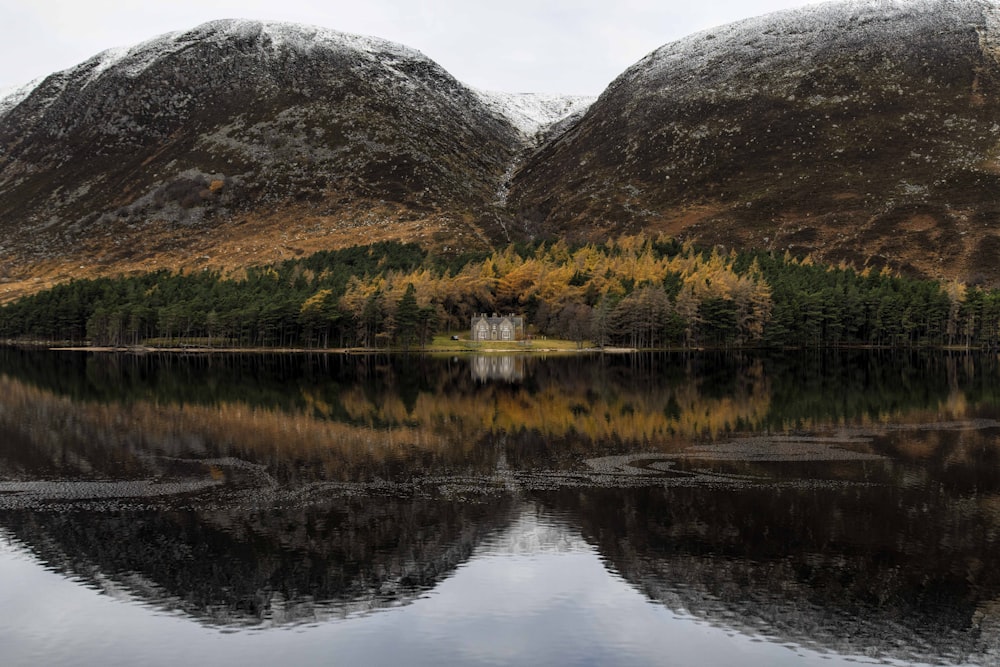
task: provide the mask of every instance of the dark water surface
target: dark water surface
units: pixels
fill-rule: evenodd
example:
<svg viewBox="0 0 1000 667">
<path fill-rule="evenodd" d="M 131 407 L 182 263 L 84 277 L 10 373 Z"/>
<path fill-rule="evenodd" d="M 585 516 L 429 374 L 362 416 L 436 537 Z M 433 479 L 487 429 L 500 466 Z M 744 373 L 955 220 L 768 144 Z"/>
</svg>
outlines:
<svg viewBox="0 0 1000 667">
<path fill-rule="evenodd" d="M 768 355 L 655 355 L 449 358 L 282 355 L 125 355 L 0 350 L 0 665 L 342 664 L 347 665 L 525 664 L 550 665 L 1000 664 L 1000 363 L 994 355 L 838 353 Z"/>
</svg>

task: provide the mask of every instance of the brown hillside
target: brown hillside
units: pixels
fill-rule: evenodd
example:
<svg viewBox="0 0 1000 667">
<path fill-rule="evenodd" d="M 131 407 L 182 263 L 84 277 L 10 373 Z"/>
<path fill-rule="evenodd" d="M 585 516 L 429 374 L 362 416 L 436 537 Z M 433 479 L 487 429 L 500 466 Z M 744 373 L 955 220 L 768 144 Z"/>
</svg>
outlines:
<svg viewBox="0 0 1000 667">
<path fill-rule="evenodd" d="M 498 185 L 522 138 L 518 132 L 471 91 L 416 51 L 383 41 L 287 24 L 223 21 L 153 40 L 124 52 L 108 52 L 45 80 L 18 104 L 0 114 L 0 244 L 2 300 L 69 277 L 158 268 L 238 267 L 326 247 L 364 243 L 380 238 L 420 239 L 438 247 L 492 244 L 501 232 L 492 208 Z"/>
<path fill-rule="evenodd" d="M 649 229 L 714 245 L 787 250 L 835 263 L 893 267 L 909 274 L 1000 286 L 1000 8 L 984 0 L 888 0 L 829 4 L 742 21 L 663 46 L 623 73 L 585 113 L 555 117 L 529 138 L 513 121 L 502 95 L 477 94 L 419 53 L 384 41 L 294 25 L 224 20 L 103 55 L 49 77 L 24 97 L 0 99 L 0 302 L 73 278 L 164 268 L 232 270 L 325 249 L 389 239 L 420 242 L 441 253 L 534 238 L 600 240 Z"/>
<path fill-rule="evenodd" d="M 661 230 L 709 244 L 810 253 L 829 262 L 892 266 L 914 275 L 1000 284 L 1000 118 L 999 9 L 979 0 L 930 0 L 923 2 L 840 3 L 780 13 L 701 33 L 656 50 L 617 79 L 574 128 L 536 153 L 515 178 L 511 193 L 525 235 L 594 239 L 614 231 Z"/>
</svg>

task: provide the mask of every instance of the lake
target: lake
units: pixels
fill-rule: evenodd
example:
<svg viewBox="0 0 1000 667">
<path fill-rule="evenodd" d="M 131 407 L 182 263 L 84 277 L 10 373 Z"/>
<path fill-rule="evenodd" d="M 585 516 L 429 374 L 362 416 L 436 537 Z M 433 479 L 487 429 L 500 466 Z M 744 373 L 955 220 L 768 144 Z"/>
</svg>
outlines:
<svg viewBox="0 0 1000 667">
<path fill-rule="evenodd" d="M 446 357 L 283 354 L 126 354 L 0 350 L 0 665 L 342 664 L 347 665 L 675 665 L 1000 664 L 1000 357 L 957 353 L 819 352 Z"/>
</svg>

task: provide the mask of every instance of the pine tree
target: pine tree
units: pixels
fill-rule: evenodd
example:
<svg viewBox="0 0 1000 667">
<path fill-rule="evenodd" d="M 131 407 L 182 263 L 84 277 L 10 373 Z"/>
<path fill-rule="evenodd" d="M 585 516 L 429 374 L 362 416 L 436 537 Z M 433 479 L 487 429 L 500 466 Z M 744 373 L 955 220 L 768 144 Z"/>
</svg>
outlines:
<svg viewBox="0 0 1000 667">
<path fill-rule="evenodd" d="M 406 290 L 398 302 L 396 310 L 395 326 L 396 340 L 403 345 L 404 349 L 408 349 L 417 336 L 421 321 L 421 310 L 416 299 L 416 291 L 412 282 L 407 284 Z"/>
</svg>

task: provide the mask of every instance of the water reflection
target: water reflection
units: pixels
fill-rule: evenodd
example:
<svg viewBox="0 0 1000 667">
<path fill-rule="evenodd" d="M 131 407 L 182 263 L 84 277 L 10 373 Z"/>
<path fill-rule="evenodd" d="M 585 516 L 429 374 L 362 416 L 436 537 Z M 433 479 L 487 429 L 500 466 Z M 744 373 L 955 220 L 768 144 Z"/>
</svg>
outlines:
<svg viewBox="0 0 1000 667">
<path fill-rule="evenodd" d="M 210 627 L 184 622 L 178 615 L 136 607 L 136 597 L 104 576 L 95 578 L 100 595 L 34 568 L 16 545 L 6 551 L 0 538 L 0 574 L 12 574 L 3 592 L 20 605 L 0 606 L 0 633 L 5 640 L 0 649 L 6 664 L 197 664 L 240 665 L 292 660 L 296 664 L 404 664 L 408 665 L 543 664 L 661 665 L 666 660 L 680 664 L 845 664 L 829 655 L 704 626 L 696 618 L 647 602 L 639 592 L 606 570 L 596 551 L 567 520 L 530 503 L 523 503 L 507 527 L 485 537 L 467 560 L 428 593 L 387 613 L 354 615 L 340 622 L 320 621 L 294 626 L 294 632 L 213 632 Z M 28 618 L 53 618 L 44 628 L 46 642 L 40 646 L 24 640 L 37 631 Z M 44 595 L 45 612 L 32 602 Z"/>
<path fill-rule="evenodd" d="M 201 622 L 216 626 L 273 626 L 330 620 L 406 604 L 434 586 L 468 556 L 484 535 L 507 523 L 512 506 L 508 498 L 491 504 L 451 503 L 384 498 L 374 501 L 354 498 L 317 505 L 262 511 L 215 510 L 197 511 L 76 511 L 71 508 L 4 512 L 2 525 L 19 543 L 29 545 L 47 567 L 79 577 L 92 586 L 104 588 L 111 579 L 151 605 L 167 610 L 180 611 Z"/>
<path fill-rule="evenodd" d="M 1000 433 L 996 359 L 929 355 L 878 358 L 867 354 L 761 357 L 698 356 L 521 358 L 521 380 L 482 383 L 469 360 L 365 357 L 162 357 L 34 354 L 0 351 L 0 527 L 52 570 L 216 629 L 326 624 L 447 594 L 452 602 L 470 594 L 453 583 L 473 570 L 495 578 L 497 589 L 477 591 L 484 615 L 498 615 L 504 577 L 531 569 L 516 559 L 578 553 L 673 614 L 745 636 L 810 651 L 918 662 L 993 663 L 1000 659 Z M 579 587 L 558 605 L 541 605 L 578 620 L 584 606 L 600 604 Z M 640 646 L 609 648 L 610 637 L 593 636 L 587 650 L 645 654 Z"/>
<path fill-rule="evenodd" d="M 177 458 L 189 453 L 201 458 L 234 456 L 267 465 L 272 476 L 293 475 L 286 464 L 290 457 L 312 463 L 310 474 L 358 479 L 357 460 L 409 458 L 419 451 L 434 459 L 451 458 L 463 467 L 490 465 L 493 457 L 479 444 L 509 435 L 533 434 L 586 454 L 608 449 L 610 442 L 667 449 L 687 446 L 693 438 L 719 438 L 733 432 L 806 428 L 834 423 L 865 424 L 897 419 L 931 418 L 943 411 L 955 417 L 967 417 L 982 400 L 993 401 L 982 378 L 995 376 L 995 363 L 977 374 L 961 367 L 961 359 L 936 357 L 877 360 L 868 355 L 768 359 L 713 356 L 686 356 L 525 359 L 510 362 L 526 374 L 520 384 L 480 383 L 470 371 L 479 361 L 414 358 L 271 356 L 134 356 L 0 352 L 0 395 L 4 396 L 4 442 L 32 445 L 8 447 L 8 456 L 35 456 L 34 465 L 44 465 L 37 448 L 51 446 L 78 451 L 82 466 L 101 466 L 101 451 L 124 447 L 133 466 L 151 465 L 136 454 L 154 451 Z M 49 466 L 73 466 L 70 458 L 47 456 Z M 109 472 L 121 474 L 117 454 Z"/>
<path fill-rule="evenodd" d="M 526 359 L 520 356 L 510 355 L 473 355 L 468 359 L 472 378 L 480 382 L 498 381 L 513 382 L 524 380 Z"/>
<path fill-rule="evenodd" d="M 650 598 L 721 627 L 847 655 L 854 654 L 908 661 L 981 662 L 969 656 L 996 656 L 1000 640 L 996 603 L 1000 590 L 996 518 L 986 518 L 981 508 L 943 497 L 928 505 L 925 494 L 881 488 L 866 491 L 818 487 L 810 492 L 751 489 L 726 492 L 695 487 L 688 489 L 585 490 L 550 494 L 546 504 L 573 513 L 588 540 L 594 542 L 616 570 Z"/>
</svg>

